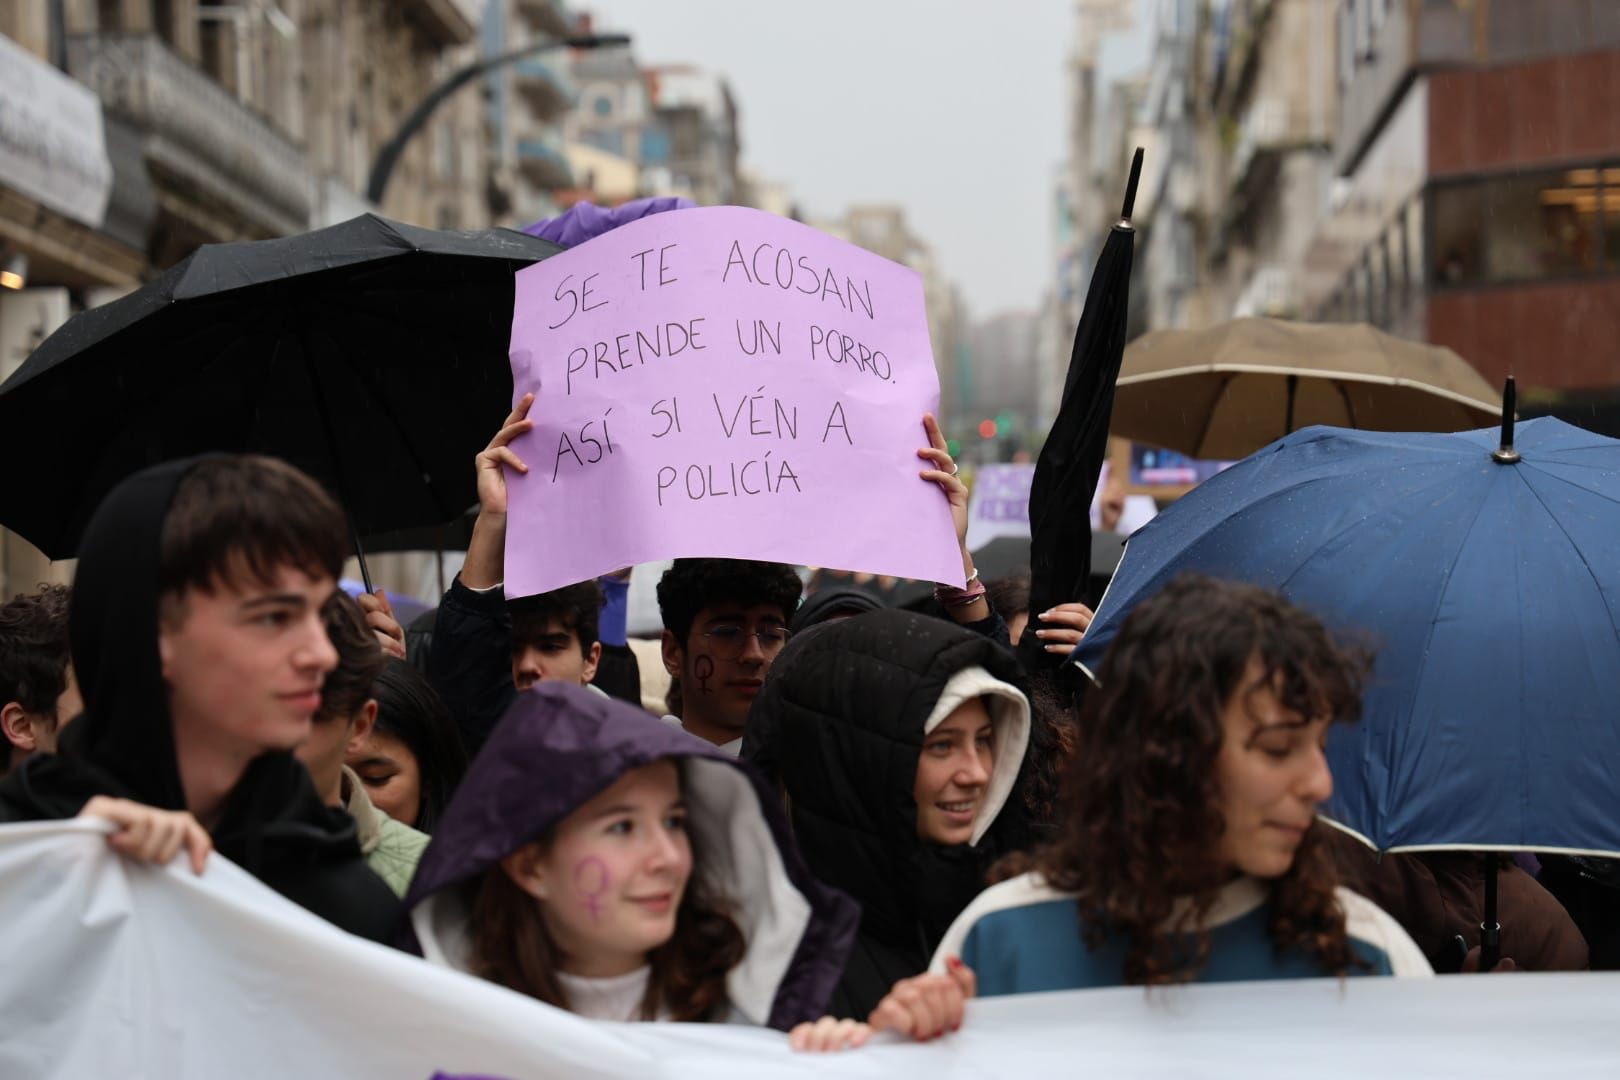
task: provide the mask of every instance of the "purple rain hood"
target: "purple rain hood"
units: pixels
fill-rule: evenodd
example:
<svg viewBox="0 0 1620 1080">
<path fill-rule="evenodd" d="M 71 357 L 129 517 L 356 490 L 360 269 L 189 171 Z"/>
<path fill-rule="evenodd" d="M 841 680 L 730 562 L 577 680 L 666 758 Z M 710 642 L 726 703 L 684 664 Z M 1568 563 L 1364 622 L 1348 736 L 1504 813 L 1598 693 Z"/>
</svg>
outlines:
<svg viewBox="0 0 1620 1080">
<path fill-rule="evenodd" d="M 435 830 L 404 901 L 410 920 L 402 932 L 402 946 L 436 963 L 465 971 L 467 909 L 461 887 L 546 830 L 630 770 L 667 757 L 680 760 L 691 828 L 701 840 L 702 872 L 729 898 L 748 945 L 743 961 L 728 976 L 728 999 L 734 1011 L 753 1023 L 782 1030 L 822 1016 L 853 944 L 860 912 L 853 900 L 815 880 L 799 855 L 777 796 L 750 766 L 627 703 L 591 694 L 580 687 L 547 682 L 519 695 L 476 758 Z"/>
</svg>

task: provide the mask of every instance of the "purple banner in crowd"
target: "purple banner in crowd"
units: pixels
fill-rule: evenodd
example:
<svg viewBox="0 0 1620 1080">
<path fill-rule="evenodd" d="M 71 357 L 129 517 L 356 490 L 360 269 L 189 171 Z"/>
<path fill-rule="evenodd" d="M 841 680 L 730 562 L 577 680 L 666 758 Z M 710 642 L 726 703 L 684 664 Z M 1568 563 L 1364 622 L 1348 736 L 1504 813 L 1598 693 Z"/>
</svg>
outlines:
<svg viewBox="0 0 1620 1080">
<path fill-rule="evenodd" d="M 1035 468 L 1034 464 L 990 464 L 980 466 L 974 471 L 969 511 L 969 524 L 966 542 L 970 550 L 977 550 L 994 539 L 1005 536 L 1030 537 L 1029 502 Z"/>
<path fill-rule="evenodd" d="M 511 351 L 515 399 L 533 390 L 535 430 L 512 444 L 531 471 L 511 478 L 506 560 L 507 594 L 532 595 L 627 565 L 680 556 L 723 556 L 800 563 L 962 584 L 961 566 L 947 505 L 937 487 L 918 478 L 923 412 L 937 410 L 938 394 L 920 279 L 913 271 L 797 223 L 748 208 L 724 207 L 676 211 L 643 218 L 518 273 Z"/>
</svg>

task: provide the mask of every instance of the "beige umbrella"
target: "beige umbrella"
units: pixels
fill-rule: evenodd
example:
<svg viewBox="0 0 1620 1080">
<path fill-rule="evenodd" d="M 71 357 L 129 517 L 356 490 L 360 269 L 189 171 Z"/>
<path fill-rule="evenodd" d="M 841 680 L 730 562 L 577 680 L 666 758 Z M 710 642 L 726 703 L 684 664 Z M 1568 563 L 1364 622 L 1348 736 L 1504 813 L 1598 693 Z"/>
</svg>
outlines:
<svg viewBox="0 0 1620 1080">
<path fill-rule="evenodd" d="M 1304 323 L 1265 318 L 1241 318 L 1203 330 L 1160 330 L 1142 336 L 1127 347 L 1117 385 L 1110 432 L 1115 435 L 1204 459 L 1237 460 L 1298 428 L 1319 424 L 1370 430 L 1446 432 L 1490 426 L 1500 419 L 1500 405 L 1492 388 L 1473 367 L 1450 349 L 1403 340 L 1364 324 Z"/>
</svg>

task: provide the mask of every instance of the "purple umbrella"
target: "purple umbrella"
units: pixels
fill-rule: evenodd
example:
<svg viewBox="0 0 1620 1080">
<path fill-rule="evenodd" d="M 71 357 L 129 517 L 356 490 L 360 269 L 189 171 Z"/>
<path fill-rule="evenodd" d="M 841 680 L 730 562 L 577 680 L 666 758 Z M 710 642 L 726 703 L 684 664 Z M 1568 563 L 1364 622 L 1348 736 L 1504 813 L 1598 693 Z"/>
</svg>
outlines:
<svg viewBox="0 0 1620 1080">
<path fill-rule="evenodd" d="M 620 226 L 652 214 L 697 206 L 692 200 L 676 196 L 661 196 L 634 200 L 615 207 L 603 208 L 588 201 L 577 204 L 556 217 L 541 220 L 524 228 L 521 232 L 567 247 L 573 247 Z"/>
</svg>

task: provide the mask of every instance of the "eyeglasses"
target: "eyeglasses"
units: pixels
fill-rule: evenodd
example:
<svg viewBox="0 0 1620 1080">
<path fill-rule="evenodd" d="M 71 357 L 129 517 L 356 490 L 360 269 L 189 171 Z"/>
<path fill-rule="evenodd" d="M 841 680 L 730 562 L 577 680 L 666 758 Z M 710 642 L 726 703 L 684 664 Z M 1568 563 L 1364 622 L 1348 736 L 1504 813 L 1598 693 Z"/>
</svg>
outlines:
<svg viewBox="0 0 1620 1080">
<path fill-rule="evenodd" d="M 757 639 L 760 650 L 768 659 L 780 652 L 792 634 L 785 626 L 766 626 L 750 631 L 739 625 L 721 625 L 706 631 L 701 635 L 709 641 L 712 652 L 717 659 L 734 660 L 743 656 L 749 636 Z"/>
</svg>

